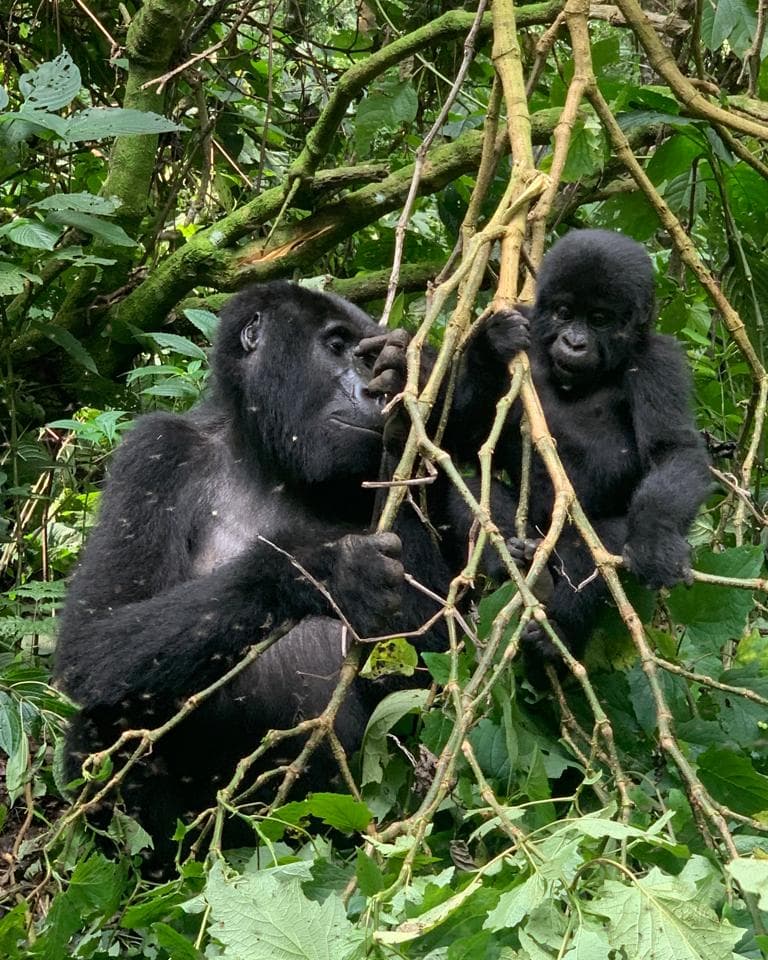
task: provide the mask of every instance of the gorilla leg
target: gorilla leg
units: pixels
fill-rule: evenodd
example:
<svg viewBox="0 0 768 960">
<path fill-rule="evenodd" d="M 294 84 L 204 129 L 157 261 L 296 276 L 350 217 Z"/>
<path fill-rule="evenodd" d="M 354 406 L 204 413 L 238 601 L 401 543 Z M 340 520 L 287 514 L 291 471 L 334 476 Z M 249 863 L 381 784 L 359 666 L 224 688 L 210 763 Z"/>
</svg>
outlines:
<svg viewBox="0 0 768 960">
<path fill-rule="evenodd" d="M 609 593 L 604 580 L 597 570 L 592 555 L 574 527 L 569 524 L 564 530 L 549 562 L 549 568 L 553 578 L 553 588 L 551 598 L 547 604 L 547 613 L 550 624 L 577 659 L 581 657 L 602 607 L 609 600 Z M 543 684 L 544 668 L 547 664 L 563 667 L 559 652 L 539 624 L 531 621 L 523 634 L 527 673 L 537 687 Z M 595 530 L 605 547 L 611 552 L 620 554 L 626 538 L 627 520 L 623 517 L 601 519 L 594 523 Z"/>
</svg>

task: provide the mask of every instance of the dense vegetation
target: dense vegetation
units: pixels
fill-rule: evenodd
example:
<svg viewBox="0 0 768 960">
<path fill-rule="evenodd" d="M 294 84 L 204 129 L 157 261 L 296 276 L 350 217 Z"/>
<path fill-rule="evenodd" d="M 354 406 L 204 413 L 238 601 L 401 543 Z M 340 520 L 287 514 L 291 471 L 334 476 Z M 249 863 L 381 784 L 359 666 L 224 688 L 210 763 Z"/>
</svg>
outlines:
<svg viewBox="0 0 768 960">
<path fill-rule="evenodd" d="M 591 7 L 582 0 L 481 4 L 251 0 L 19 3 L 4 3 L 0 49 L 0 338 L 2 345 L 0 620 L 0 891 L 0 954 L 5 957 L 307 958 L 388 957 L 610 960 L 755 957 L 768 956 L 768 613 L 765 603 L 765 319 L 768 284 L 768 67 L 764 4 L 747 0 Z M 583 670 L 543 694 L 527 685 L 515 653 L 528 609 L 511 583 L 480 600 L 471 622 L 457 623 L 452 651 L 430 656 L 431 689 L 404 689 L 381 704 L 341 791 L 262 808 L 225 785 L 217 807 L 193 829 L 195 859 L 180 863 L 177 880 L 157 886 L 138 872 L 147 835 L 120 811 L 104 838 L 86 824 L 87 803 L 120 779 L 108 756 L 90 766 L 90 783 L 61 783 L 60 732 L 74 708 L 47 682 L 65 579 L 93 522 L 109 453 L 139 411 L 187 408 L 203 389 L 216 306 L 245 282 L 287 276 L 342 294 L 443 346 L 438 369 L 445 373 L 472 319 L 489 303 L 532 297 L 534 266 L 552 237 L 575 225 L 619 229 L 645 244 L 657 265 L 659 328 L 683 342 L 694 373 L 698 422 L 710 444 L 717 487 L 694 528 L 696 583 L 653 598 L 631 587 L 582 522 L 618 604 L 591 645 Z M 400 468 L 407 477 L 427 458 L 453 470 L 422 427 L 432 395 L 417 396 L 415 375 L 403 399 L 415 425 Z M 579 522 L 521 358 L 514 370 L 533 438 Z M 254 846 L 221 857 L 216 825 L 235 808 L 250 819 Z M 483 501 L 476 505 L 481 533 L 463 579 L 470 579 L 490 524 Z M 410 647 L 403 642 L 379 669 L 413 670 Z M 153 737 L 139 731 L 136 749 L 146 754 Z"/>
</svg>

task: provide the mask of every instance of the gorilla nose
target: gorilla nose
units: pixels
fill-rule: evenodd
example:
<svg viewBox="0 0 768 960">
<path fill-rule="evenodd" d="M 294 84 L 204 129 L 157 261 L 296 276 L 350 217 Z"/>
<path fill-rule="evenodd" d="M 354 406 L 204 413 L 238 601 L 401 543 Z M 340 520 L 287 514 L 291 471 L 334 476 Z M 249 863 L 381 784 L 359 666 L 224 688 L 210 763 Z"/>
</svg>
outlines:
<svg viewBox="0 0 768 960">
<path fill-rule="evenodd" d="M 565 346 L 574 353 L 581 353 L 585 351 L 587 347 L 587 338 L 583 332 L 574 330 L 565 330 L 562 335 L 562 339 Z"/>
</svg>

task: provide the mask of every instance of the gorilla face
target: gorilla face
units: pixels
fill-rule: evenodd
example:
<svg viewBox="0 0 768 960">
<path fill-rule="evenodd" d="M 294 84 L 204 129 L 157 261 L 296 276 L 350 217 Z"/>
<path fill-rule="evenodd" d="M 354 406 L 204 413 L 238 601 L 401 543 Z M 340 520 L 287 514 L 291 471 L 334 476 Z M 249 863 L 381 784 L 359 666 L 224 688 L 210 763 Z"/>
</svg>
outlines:
<svg viewBox="0 0 768 960">
<path fill-rule="evenodd" d="M 239 426 L 258 451 L 259 462 L 271 465 L 276 473 L 303 485 L 339 479 L 375 479 L 382 453 L 383 397 L 372 395 L 367 389 L 372 373 L 366 360 L 354 354 L 359 341 L 380 331 L 364 312 L 339 298 L 280 281 L 245 289 L 224 308 L 214 359 L 214 372 L 219 392 L 234 396 Z"/>
<path fill-rule="evenodd" d="M 544 259 L 539 277 L 538 294 L 532 317 L 537 339 L 544 347 L 554 380 L 565 389 L 598 384 L 602 375 L 616 372 L 633 356 L 649 331 L 654 313 L 653 274 L 650 258 L 641 246 L 628 238 L 606 231 L 584 230 L 572 232 L 556 243 Z"/>
</svg>

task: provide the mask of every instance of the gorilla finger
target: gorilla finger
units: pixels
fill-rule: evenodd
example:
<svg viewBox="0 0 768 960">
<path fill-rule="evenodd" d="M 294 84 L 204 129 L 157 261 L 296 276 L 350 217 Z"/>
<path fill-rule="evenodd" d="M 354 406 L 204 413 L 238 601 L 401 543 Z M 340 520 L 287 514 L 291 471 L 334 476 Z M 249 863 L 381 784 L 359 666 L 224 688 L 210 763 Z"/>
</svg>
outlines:
<svg viewBox="0 0 768 960">
<path fill-rule="evenodd" d="M 387 336 L 388 344 L 399 350 L 405 350 L 411 341 L 411 334 L 407 331 L 401 328 L 398 328 L 391 331 Z"/>
<path fill-rule="evenodd" d="M 403 584 L 405 571 L 402 563 L 398 560 L 386 560 L 382 566 L 382 574 L 380 578 L 381 583 L 390 588 L 398 588 Z"/>
<path fill-rule="evenodd" d="M 400 372 L 391 369 L 387 369 L 372 379 L 368 384 L 367 389 L 369 393 L 374 393 L 394 395 L 400 393 L 404 385 L 404 380 Z"/>
<path fill-rule="evenodd" d="M 690 567 L 686 567 L 683 571 L 681 579 L 686 587 L 692 587 L 695 581 L 693 571 Z"/>
<path fill-rule="evenodd" d="M 387 344 L 380 352 L 374 364 L 374 376 L 386 369 L 391 368 L 400 371 L 405 375 L 406 367 L 406 357 L 403 349 L 397 346 Z"/>
<path fill-rule="evenodd" d="M 357 356 L 366 356 L 372 354 L 377 354 L 382 350 L 388 339 L 388 334 L 382 334 L 361 339 L 353 352 Z"/>
<path fill-rule="evenodd" d="M 397 534 L 390 532 L 382 532 L 370 536 L 370 541 L 372 545 L 378 552 L 391 559 L 399 560 L 402 554 L 402 546 L 400 538 Z"/>
</svg>

